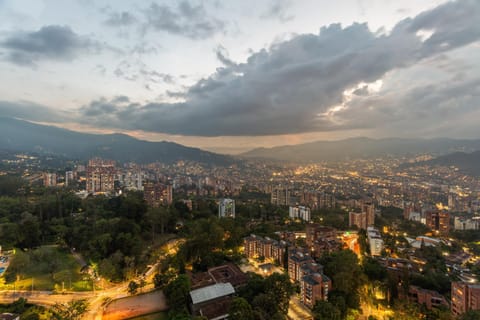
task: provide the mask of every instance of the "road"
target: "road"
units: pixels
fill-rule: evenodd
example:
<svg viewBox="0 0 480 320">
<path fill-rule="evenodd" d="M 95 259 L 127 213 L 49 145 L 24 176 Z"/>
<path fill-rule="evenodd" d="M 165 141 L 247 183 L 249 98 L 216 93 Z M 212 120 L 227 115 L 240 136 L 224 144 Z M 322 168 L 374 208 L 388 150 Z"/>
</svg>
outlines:
<svg viewBox="0 0 480 320">
<path fill-rule="evenodd" d="M 129 296 L 128 291 L 128 283 L 124 282 L 107 289 L 85 292 L 67 292 L 59 294 L 54 294 L 50 291 L 14 291 L 8 290 L 0 291 L 0 303 L 10 303 L 21 297 L 27 298 L 29 302 L 48 307 L 57 303 L 66 303 L 75 300 L 86 299 L 89 304 L 89 310 L 84 317 L 85 320 L 101 320 L 106 302 L 111 301 Z M 160 264 L 164 257 L 163 255 L 155 264 L 149 267 L 145 274 L 137 277 L 132 281 L 139 281 L 143 276 L 145 280 L 151 280 L 156 273 Z M 175 252 L 184 239 L 174 239 L 167 242 L 168 252 Z M 152 283 L 142 289 L 144 293 L 154 289 Z"/>
</svg>

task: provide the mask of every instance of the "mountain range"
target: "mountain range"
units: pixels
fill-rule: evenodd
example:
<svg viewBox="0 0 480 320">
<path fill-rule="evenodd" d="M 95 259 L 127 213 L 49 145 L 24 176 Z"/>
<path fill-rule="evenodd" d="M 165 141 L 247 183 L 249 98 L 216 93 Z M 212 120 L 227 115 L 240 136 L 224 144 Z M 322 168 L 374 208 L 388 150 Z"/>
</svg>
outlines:
<svg viewBox="0 0 480 320">
<path fill-rule="evenodd" d="M 140 140 L 124 134 L 91 134 L 72 131 L 52 126 L 42 125 L 12 118 L 0 117 L 0 149 L 18 152 L 34 152 L 48 154 L 54 154 L 84 160 L 96 156 L 123 162 L 151 163 L 158 161 L 166 163 L 171 163 L 181 160 L 188 160 L 217 165 L 227 165 L 235 161 L 232 157 L 218 154 L 169 142 L 152 142 Z"/>
<path fill-rule="evenodd" d="M 297 162 L 309 162 L 336 161 L 360 158 L 372 158 L 390 155 L 398 156 L 402 155 L 427 153 L 437 155 L 443 155 L 459 151 L 470 152 L 480 149 L 480 140 L 465 140 L 444 138 L 426 139 L 414 139 L 392 138 L 379 139 L 363 138 L 353 138 L 349 139 L 334 141 L 320 141 L 296 145 L 286 146 L 281 146 L 270 148 L 258 148 L 239 155 L 245 158 L 258 158 Z"/>
<path fill-rule="evenodd" d="M 476 151 L 471 153 L 457 152 L 450 154 L 438 157 L 437 158 L 422 162 L 418 162 L 410 165 L 415 165 L 446 166 L 454 166 L 458 168 L 463 172 L 475 176 L 480 176 L 480 151 Z"/>
<path fill-rule="evenodd" d="M 83 133 L 46 125 L 37 124 L 13 118 L 0 117 L 0 150 L 6 150 L 18 152 L 33 152 L 47 154 L 54 154 L 76 159 L 85 160 L 97 156 L 124 162 L 150 163 L 155 162 L 173 163 L 180 160 L 193 161 L 214 165 L 229 165 L 239 160 L 234 157 L 215 153 L 170 142 L 153 142 L 140 140 L 124 134 L 97 134 Z M 464 153 L 480 150 L 480 140 L 463 140 L 443 138 L 429 139 L 412 139 L 390 138 L 386 139 L 353 138 L 337 141 L 320 141 L 297 145 L 254 149 L 239 156 L 240 159 L 253 158 L 300 162 L 338 161 L 359 158 L 370 158 L 391 155 L 400 155 L 426 153 L 440 156 L 434 159 L 416 164 L 441 165 L 454 165 L 471 174 L 480 175 L 480 151 L 469 153 Z"/>
</svg>

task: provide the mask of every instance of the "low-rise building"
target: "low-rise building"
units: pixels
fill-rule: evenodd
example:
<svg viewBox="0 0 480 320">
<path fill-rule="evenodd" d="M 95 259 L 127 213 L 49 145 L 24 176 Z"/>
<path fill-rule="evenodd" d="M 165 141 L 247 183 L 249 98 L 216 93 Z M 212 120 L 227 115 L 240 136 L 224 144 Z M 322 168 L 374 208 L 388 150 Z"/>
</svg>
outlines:
<svg viewBox="0 0 480 320">
<path fill-rule="evenodd" d="M 424 289 L 416 286 L 409 286 L 408 297 L 409 301 L 424 305 L 429 311 L 433 308 L 438 308 L 442 306 L 449 307 L 449 305 L 445 297 L 436 291 Z"/>
<path fill-rule="evenodd" d="M 190 296 L 191 302 L 190 307 L 191 313 L 195 316 L 203 316 L 210 320 L 211 319 L 219 320 L 224 319 L 228 319 L 228 312 L 232 297 L 235 293 L 235 290 L 231 283 L 217 283 L 212 285 L 190 291 Z"/>
<path fill-rule="evenodd" d="M 451 297 L 452 301 L 451 310 L 453 314 L 457 316 L 466 312 L 470 310 L 480 310 L 480 283 L 473 283 L 471 284 L 463 282 L 452 282 L 451 291 Z"/>
</svg>

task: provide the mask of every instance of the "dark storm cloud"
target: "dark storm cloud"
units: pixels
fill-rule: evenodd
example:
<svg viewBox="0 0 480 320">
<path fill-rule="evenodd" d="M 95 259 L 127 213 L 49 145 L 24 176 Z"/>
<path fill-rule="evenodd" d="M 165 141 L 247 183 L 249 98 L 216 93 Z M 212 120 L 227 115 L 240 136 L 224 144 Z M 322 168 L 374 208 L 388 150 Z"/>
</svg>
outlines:
<svg viewBox="0 0 480 320">
<path fill-rule="evenodd" d="M 109 26 L 116 27 L 125 26 L 129 26 L 137 22 L 137 18 L 129 12 L 124 11 L 122 12 L 116 12 L 110 13 L 108 18 L 106 19 L 104 23 Z"/>
<path fill-rule="evenodd" d="M 186 37 L 193 39 L 204 39 L 212 37 L 216 33 L 225 31 L 225 22 L 209 15 L 203 4 L 194 5 L 187 1 L 180 1 L 177 6 L 170 6 L 153 3 L 150 6 L 145 12 L 147 19 L 146 29 L 152 29 Z"/>
<path fill-rule="evenodd" d="M 67 26 L 50 25 L 42 27 L 39 31 L 25 32 L 17 32 L 9 35 L 6 39 L 0 40 L 0 47 L 5 50 L 7 59 L 12 62 L 19 65 L 34 65 L 41 60 L 57 60 L 70 61 L 76 58 L 80 52 L 91 51 L 100 51 L 101 47 L 98 43 L 86 37 L 78 35 Z"/>
<path fill-rule="evenodd" d="M 348 128 L 363 128 L 376 126 L 372 117 L 369 122 L 355 121 L 356 117 L 368 106 L 347 105 L 346 111 L 337 114 L 342 119 L 339 123 L 325 116 L 332 106 L 344 103 L 344 92 L 363 82 L 369 83 L 380 79 L 389 71 L 410 66 L 480 39 L 480 4 L 473 0 L 448 3 L 411 19 L 406 19 L 398 23 L 389 35 L 380 35 L 370 32 L 366 24 L 356 24 L 343 28 L 338 24 L 323 27 L 318 35 L 299 35 L 288 41 L 276 44 L 268 50 L 262 50 L 251 55 L 246 63 L 236 64 L 227 59 L 220 50 L 217 56 L 225 65 L 210 77 L 199 81 L 185 92 L 183 103 L 152 103 L 141 106 L 121 106 L 104 109 L 96 107 L 95 117 L 89 117 L 88 112 L 83 112 L 83 121 L 101 126 L 110 125 L 121 128 L 176 134 L 206 136 L 235 135 L 265 135 L 336 130 Z M 402 109 L 404 104 L 382 110 L 376 116 L 391 122 Z M 422 91 L 409 93 L 412 99 L 403 103 L 424 107 L 417 99 L 427 99 Z M 433 30 L 432 36 L 425 40 L 416 35 L 419 30 Z M 443 86 L 439 88 L 427 88 L 434 92 L 452 92 Z M 368 92 L 360 90 L 355 93 L 359 99 Z M 431 98 L 429 108 L 435 108 L 435 100 Z"/>
</svg>

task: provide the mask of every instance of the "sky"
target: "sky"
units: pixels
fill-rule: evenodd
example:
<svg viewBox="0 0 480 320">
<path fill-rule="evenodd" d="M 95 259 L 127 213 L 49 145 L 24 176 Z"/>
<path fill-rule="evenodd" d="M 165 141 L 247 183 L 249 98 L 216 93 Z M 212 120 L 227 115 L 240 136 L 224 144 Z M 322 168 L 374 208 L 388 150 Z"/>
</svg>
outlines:
<svg viewBox="0 0 480 320">
<path fill-rule="evenodd" d="M 237 153 L 254 148 L 363 136 L 370 137 L 422 137 L 480 138 L 480 4 L 479 0 L 336 0 L 284 0 L 198 1 L 0 0 L 0 115 L 82 131 L 99 133 L 120 132 L 142 139 L 154 141 L 166 140 L 223 153 Z"/>
</svg>

